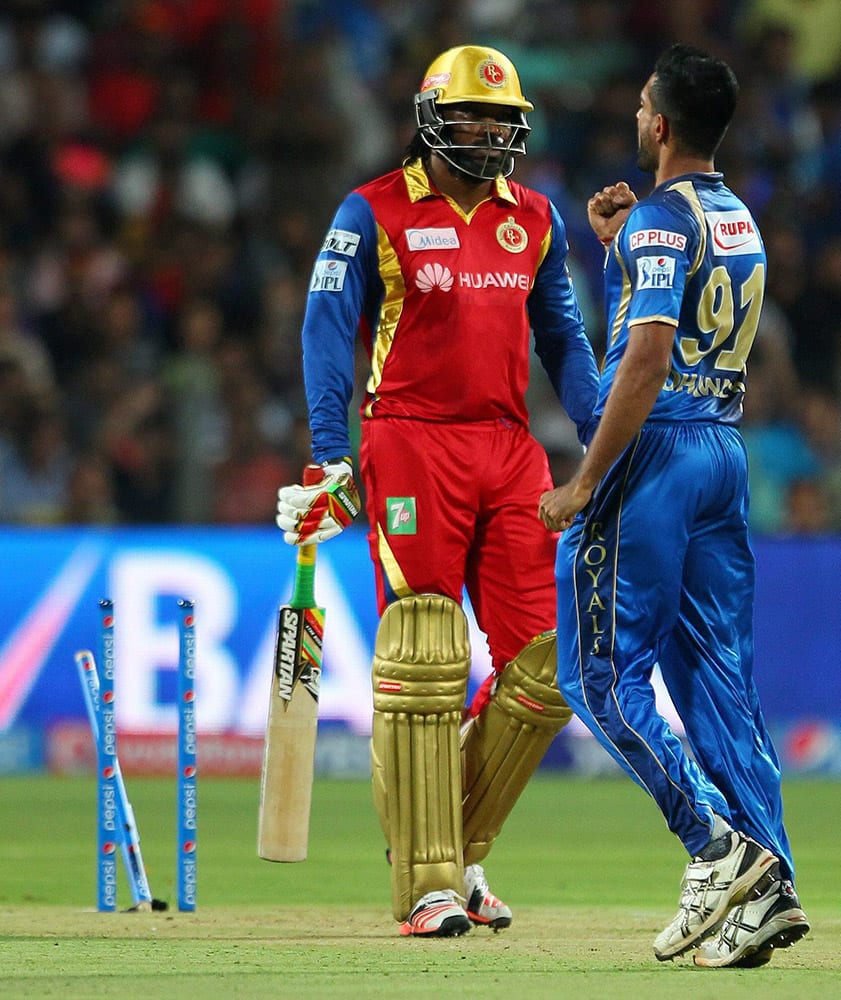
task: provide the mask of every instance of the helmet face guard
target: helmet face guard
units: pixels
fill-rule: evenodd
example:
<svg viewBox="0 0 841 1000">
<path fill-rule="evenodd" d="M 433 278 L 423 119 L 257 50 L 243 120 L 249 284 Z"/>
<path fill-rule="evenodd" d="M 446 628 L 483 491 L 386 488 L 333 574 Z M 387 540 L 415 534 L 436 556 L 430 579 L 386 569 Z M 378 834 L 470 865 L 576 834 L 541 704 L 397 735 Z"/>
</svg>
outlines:
<svg viewBox="0 0 841 1000">
<path fill-rule="evenodd" d="M 510 108 L 510 121 L 496 121 L 491 108 L 487 117 L 476 111 L 476 105 L 468 105 L 472 112 L 459 116 L 457 120 L 448 117 L 447 105 L 438 105 L 438 90 L 432 90 L 415 96 L 415 112 L 419 133 L 424 143 L 458 171 L 482 180 L 492 180 L 499 174 L 507 178 L 514 170 L 516 155 L 524 155 L 526 151 L 526 138 L 530 130 L 525 114 L 521 109 Z M 479 141 L 459 143 L 453 131 L 460 126 L 471 129 Z M 453 104 L 453 111 L 460 110 L 460 104 Z"/>
<path fill-rule="evenodd" d="M 516 156 L 525 154 L 527 136 L 530 130 L 525 114 L 534 107 L 523 95 L 516 69 L 507 57 L 495 49 L 477 46 L 459 46 L 446 51 L 431 64 L 415 98 L 415 111 L 418 133 L 424 143 L 460 173 L 481 180 L 492 180 L 499 175 L 507 177 L 513 172 Z"/>
</svg>

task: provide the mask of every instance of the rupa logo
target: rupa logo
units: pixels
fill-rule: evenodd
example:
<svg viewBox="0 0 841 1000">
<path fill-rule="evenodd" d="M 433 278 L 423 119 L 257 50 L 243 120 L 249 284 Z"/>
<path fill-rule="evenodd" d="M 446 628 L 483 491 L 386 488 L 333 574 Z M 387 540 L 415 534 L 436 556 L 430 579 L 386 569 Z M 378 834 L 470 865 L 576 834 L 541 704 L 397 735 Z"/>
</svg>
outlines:
<svg viewBox="0 0 841 1000">
<path fill-rule="evenodd" d="M 437 287 L 444 291 L 449 292 L 452 288 L 454 279 L 451 270 L 439 263 L 428 263 L 416 273 L 416 285 L 421 292 L 426 293 Z"/>
<path fill-rule="evenodd" d="M 717 213 L 707 213 L 707 219 L 712 238 L 715 255 L 741 255 L 761 252 L 761 243 L 752 218 L 746 209 Z"/>
</svg>

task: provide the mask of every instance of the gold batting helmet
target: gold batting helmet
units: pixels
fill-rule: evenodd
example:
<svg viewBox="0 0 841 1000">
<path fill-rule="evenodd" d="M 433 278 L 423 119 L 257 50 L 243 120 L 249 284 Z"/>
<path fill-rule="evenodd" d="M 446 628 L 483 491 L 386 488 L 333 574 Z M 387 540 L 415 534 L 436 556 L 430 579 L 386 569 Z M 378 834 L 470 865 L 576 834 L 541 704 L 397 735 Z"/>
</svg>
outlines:
<svg viewBox="0 0 841 1000">
<path fill-rule="evenodd" d="M 525 141 L 529 130 L 525 112 L 533 110 L 533 104 L 524 97 L 516 68 L 506 55 L 491 47 L 471 45 L 453 47 L 439 55 L 428 68 L 415 99 L 415 112 L 419 133 L 425 143 L 458 170 L 484 180 L 493 178 L 499 173 L 508 176 L 514 169 L 514 155 L 525 154 Z M 474 106 L 490 105 L 507 109 L 510 134 L 503 138 L 497 131 L 486 130 L 488 157 L 478 166 L 475 159 L 464 155 L 465 146 L 453 142 L 447 110 L 455 105 L 473 106 L 474 120 L 460 119 L 463 124 L 487 125 L 485 118 Z"/>
</svg>

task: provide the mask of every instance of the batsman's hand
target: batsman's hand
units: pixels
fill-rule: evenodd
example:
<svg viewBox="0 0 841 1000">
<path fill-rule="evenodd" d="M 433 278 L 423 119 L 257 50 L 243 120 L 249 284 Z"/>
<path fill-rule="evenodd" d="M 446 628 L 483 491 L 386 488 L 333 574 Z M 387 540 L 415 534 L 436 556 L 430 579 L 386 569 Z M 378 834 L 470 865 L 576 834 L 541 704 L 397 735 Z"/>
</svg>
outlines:
<svg viewBox="0 0 841 1000">
<path fill-rule="evenodd" d="M 320 482 L 310 486 L 296 484 L 279 489 L 278 494 L 276 523 L 284 533 L 284 540 L 291 545 L 300 545 L 320 543 L 333 537 L 350 525 L 361 509 L 360 495 L 353 479 L 353 471 L 350 459 L 341 459 L 323 463 L 323 477 Z"/>
</svg>

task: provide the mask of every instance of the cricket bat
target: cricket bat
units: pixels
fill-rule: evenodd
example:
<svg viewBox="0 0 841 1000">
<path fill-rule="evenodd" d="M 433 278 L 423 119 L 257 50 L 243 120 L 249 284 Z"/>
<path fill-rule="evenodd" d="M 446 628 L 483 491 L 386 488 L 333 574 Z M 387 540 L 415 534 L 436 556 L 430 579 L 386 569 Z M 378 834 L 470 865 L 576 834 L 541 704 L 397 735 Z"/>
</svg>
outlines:
<svg viewBox="0 0 841 1000">
<path fill-rule="evenodd" d="M 290 602 L 279 609 L 275 657 L 265 738 L 258 823 L 258 856 L 276 862 L 300 862 L 307 857 L 322 656 L 324 609 L 317 607 L 314 589 L 317 545 L 298 546 L 293 593 Z M 316 465 L 304 469 L 303 485 L 313 485 L 321 480 L 324 471 Z"/>
</svg>

